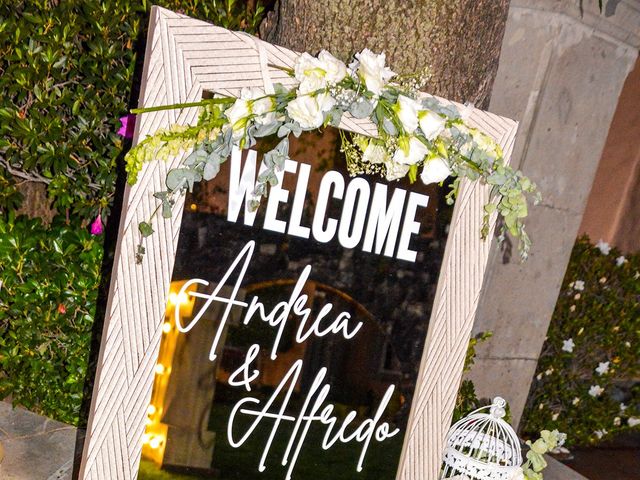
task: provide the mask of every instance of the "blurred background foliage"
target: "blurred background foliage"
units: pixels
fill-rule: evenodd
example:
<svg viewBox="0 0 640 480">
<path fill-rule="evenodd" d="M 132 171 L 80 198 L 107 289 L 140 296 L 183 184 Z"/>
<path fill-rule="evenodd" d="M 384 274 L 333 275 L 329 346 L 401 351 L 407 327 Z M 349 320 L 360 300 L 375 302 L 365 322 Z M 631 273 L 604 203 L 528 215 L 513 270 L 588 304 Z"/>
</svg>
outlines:
<svg viewBox="0 0 640 480">
<path fill-rule="evenodd" d="M 138 93 L 134 78 L 143 53 L 150 2 L 123 0 L 39 0 L 17 1 L 0 0 L 0 190 L 0 398 L 8 398 L 32 410 L 69 423 L 77 423 L 91 342 L 92 326 L 101 278 L 103 236 L 91 236 L 87 226 L 99 215 L 106 221 L 113 204 L 118 170 L 125 144 L 117 134 L 119 118 L 127 112 Z M 260 4 L 230 0 L 157 0 L 153 3 L 229 28 L 255 32 L 264 13 Z M 43 218 L 29 219 L 24 212 Z"/>
<path fill-rule="evenodd" d="M 606 254 L 586 237 L 580 237 L 575 244 L 537 368 L 522 421 L 521 430 L 534 434 L 544 428 L 551 429 L 555 428 L 568 433 L 567 445 L 586 445 L 608 440 L 640 424 L 640 303 L 640 253 L 624 256 L 614 247 Z M 593 385 L 605 389 L 595 397 L 589 393 Z M 570 340 L 576 346 L 564 345 Z"/>
</svg>

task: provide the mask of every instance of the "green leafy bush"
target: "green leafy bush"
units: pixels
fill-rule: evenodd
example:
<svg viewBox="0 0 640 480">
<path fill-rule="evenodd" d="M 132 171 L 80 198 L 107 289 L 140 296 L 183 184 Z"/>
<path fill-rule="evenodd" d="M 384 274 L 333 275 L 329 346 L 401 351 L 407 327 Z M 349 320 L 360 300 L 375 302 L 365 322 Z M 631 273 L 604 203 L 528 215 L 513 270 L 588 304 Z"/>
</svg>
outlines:
<svg viewBox="0 0 640 480">
<path fill-rule="evenodd" d="M 587 237 L 581 237 L 575 245 L 541 355 L 523 419 L 523 431 L 535 432 L 545 428 L 555 428 L 568 434 L 567 444 L 580 445 L 595 443 L 636 427 L 640 424 L 640 291 L 640 253 L 625 256 L 603 243 L 592 245 Z"/>
<path fill-rule="evenodd" d="M 99 283 L 102 252 L 101 242 L 84 230 L 74 229 L 58 221 L 46 229 L 40 220 L 9 216 L 8 220 L 0 220 L 0 276 L 2 283 L 0 294 L 0 399 L 11 393 L 14 402 L 33 410 L 70 423 L 76 423 L 82 395 Z"/>
<path fill-rule="evenodd" d="M 125 145 L 117 134 L 120 118 L 127 112 L 134 87 L 137 53 L 142 51 L 150 2 L 123 0 L 31 0 L 0 3 L 0 179 L 0 399 L 11 396 L 14 402 L 62 421 L 77 423 L 89 352 L 102 255 L 102 237 L 90 237 L 85 226 L 99 214 L 107 218 L 113 201 L 117 166 Z M 229 28 L 255 32 L 263 14 L 263 7 L 249 8 L 247 3 L 233 0 L 155 0 L 156 4 Z M 48 198 L 59 215 L 49 227 L 25 217 L 15 217 L 15 211 L 23 200 L 17 184 L 25 181 L 46 184 Z"/>
</svg>

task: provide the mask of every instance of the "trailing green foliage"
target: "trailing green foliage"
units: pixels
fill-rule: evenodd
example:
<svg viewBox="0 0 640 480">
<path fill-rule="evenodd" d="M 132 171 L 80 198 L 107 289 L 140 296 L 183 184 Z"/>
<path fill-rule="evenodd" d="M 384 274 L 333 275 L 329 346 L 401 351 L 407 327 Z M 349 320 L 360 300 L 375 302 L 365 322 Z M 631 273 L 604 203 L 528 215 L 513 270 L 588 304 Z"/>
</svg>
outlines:
<svg viewBox="0 0 640 480">
<path fill-rule="evenodd" d="M 32 0 L 0 3 L 0 150 L 0 370 L 0 399 L 10 395 L 14 402 L 62 421 L 74 423 L 78 420 L 102 257 L 102 238 L 89 236 L 85 226 L 99 214 L 106 217 L 112 204 L 116 175 L 116 165 L 124 147 L 122 138 L 116 135 L 119 117 L 126 114 L 131 94 L 139 42 L 144 39 L 150 2 L 122 0 Z M 254 10 L 235 0 L 154 0 L 155 4 L 188 14 L 228 28 L 255 31 L 263 14 L 262 6 Z M 38 221 L 14 216 L 23 199 L 16 185 L 25 180 L 46 184 L 48 198 L 59 215 L 50 226 L 44 226 Z"/>
<path fill-rule="evenodd" d="M 2 281 L 0 292 L 0 399 L 10 394 L 14 402 L 35 411 L 69 423 L 76 423 L 82 395 L 99 283 L 102 252 L 101 241 L 84 230 L 75 229 L 57 221 L 47 229 L 39 220 L 9 215 L 7 220 L 0 219 L 0 277 Z"/>
<path fill-rule="evenodd" d="M 640 253 L 625 256 L 603 243 L 593 246 L 587 237 L 581 237 L 575 245 L 549 329 L 547 340 L 543 348 L 523 419 L 523 432 L 535 432 L 545 428 L 556 428 L 568 434 L 568 444 L 583 445 L 599 442 L 640 425 L 640 290 Z"/>
<path fill-rule="evenodd" d="M 4 93 L 0 98 L 0 162 L 3 167 L 48 185 L 48 193 L 54 208 L 84 218 L 95 216 L 97 212 L 108 213 L 116 176 L 116 160 L 122 152 L 123 142 L 116 134 L 119 117 L 126 113 L 134 77 L 136 43 L 143 35 L 150 3 L 146 1 L 110 0 L 56 1 L 39 0 L 35 1 L 2 2 L 0 9 L 0 89 Z M 263 13 L 261 5 L 253 12 L 243 2 L 200 0 L 159 0 L 154 3 L 233 29 L 256 30 Z M 1 194 L 0 209 L 14 208 L 16 198 Z M 0 184 L 9 177 L 0 177 Z"/>
</svg>

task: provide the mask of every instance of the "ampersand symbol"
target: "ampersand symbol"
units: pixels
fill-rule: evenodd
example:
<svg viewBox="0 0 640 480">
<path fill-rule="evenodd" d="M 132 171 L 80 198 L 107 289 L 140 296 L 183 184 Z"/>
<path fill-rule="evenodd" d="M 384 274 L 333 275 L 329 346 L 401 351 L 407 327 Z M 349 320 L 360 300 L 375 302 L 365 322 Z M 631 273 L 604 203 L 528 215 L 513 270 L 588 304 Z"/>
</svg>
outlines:
<svg viewBox="0 0 640 480">
<path fill-rule="evenodd" d="M 259 344 L 253 344 L 249 349 L 242 365 L 230 375 L 228 382 L 230 386 L 244 386 L 249 393 L 251 389 L 250 383 L 257 378 L 260 372 L 255 368 L 251 374 L 249 374 L 251 365 L 258 355 L 260 350 Z M 242 375 L 242 379 L 236 379 Z"/>
</svg>

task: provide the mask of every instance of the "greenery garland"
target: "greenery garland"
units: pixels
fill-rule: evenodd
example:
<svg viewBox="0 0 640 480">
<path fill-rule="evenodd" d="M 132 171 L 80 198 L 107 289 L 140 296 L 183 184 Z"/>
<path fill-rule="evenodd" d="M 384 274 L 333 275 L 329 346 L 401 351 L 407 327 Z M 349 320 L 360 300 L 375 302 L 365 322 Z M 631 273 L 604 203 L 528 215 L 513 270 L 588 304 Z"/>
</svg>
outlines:
<svg viewBox="0 0 640 480">
<path fill-rule="evenodd" d="M 160 210 L 165 218 L 171 217 L 176 196 L 192 190 L 194 183 L 214 178 L 235 147 L 245 149 L 254 146 L 258 138 L 275 136 L 280 139 L 275 148 L 264 155 L 263 161 L 266 168 L 258 177 L 251 204 L 251 209 L 258 209 L 260 198 L 268 195 L 269 187 L 278 184 L 277 173 L 283 170 L 289 148 L 289 135 L 299 136 L 302 132 L 340 124 L 343 115 L 347 112 L 357 119 L 368 118 L 377 125 L 377 139 L 341 131 L 342 147 L 350 174 L 378 174 L 390 181 L 408 176 L 412 183 L 419 177 L 425 184 L 442 182 L 449 176 L 453 177 L 452 188 L 447 197 L 448 204 L 454 203 L 462 177 L 491 185 L 491 200 L 485 205 L 481 236 L 487 238 L 491 213 L 497 212 L 500 218 L 498 241 L 503 241 L 507 233 L 518 239 L 521 258 L 526 259 L 531 245 L 523 220 L 528 214 L 526 193 L 535 194 L 536 203 L 539 199 L 535 184 L 521 173 L 506 165 L 500 146 L 487 135 L 466 125 L 462 114 L 456 108 L 433 97 L 421 98 L 418 92 L 428 78 L 427 72 L 406 76 L 398 76 L 385 65 L 385 54 L 377 55 L 366 49 L 356 55 L 349 67 L 324 50 L 316 58 L 304 52 L 298 59 L 293 69 L 282 68 L 299 82 L 292 89 L 276 83 L 271 94 L 256 88 L 243 89 L 239 98 L 218 95 L 198 102 L 137 109 L 133 113 L 196 107 L 202 109 L 197 124 L 190 126 L 175 125 L 146 138 L 130 150 L 126 157 L 129 183 L 134 184 L 144 163 L 151 160 L 167 159 L 184 151 L 190 151 L 179 167 L 167 172 L 166 190 L 154 193 L 159 203 L 152 217 Z M 151 235 L 154 231 L 149 220 L 138 225 L 142 238 Z M 140 262 L 145 248 L 138 245 L 137 258 Z"/>
</svg>

